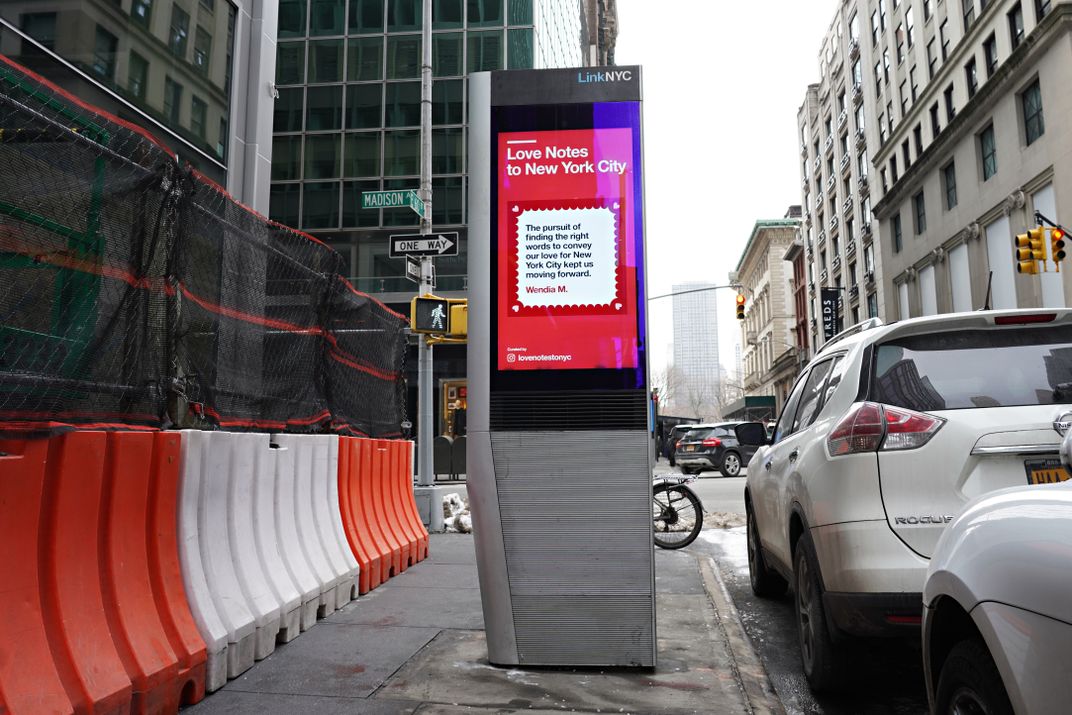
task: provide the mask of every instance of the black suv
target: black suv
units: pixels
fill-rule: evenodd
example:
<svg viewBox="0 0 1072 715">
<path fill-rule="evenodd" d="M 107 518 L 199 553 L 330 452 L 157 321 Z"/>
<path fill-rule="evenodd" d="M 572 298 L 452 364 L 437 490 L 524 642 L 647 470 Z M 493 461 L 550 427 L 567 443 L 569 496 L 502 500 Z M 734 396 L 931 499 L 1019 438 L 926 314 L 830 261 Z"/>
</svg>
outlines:
<svg viewBox="0 0 1072 715">
<path fill-rule="evenodd" d="M 686 433 L 678 445 L 676 451 L 676 461 L 684 474 L 698 474 L 703 471 L 718 469 L 726 478 L 739 476 L 742 466 L 748 464 L 759 445 L 744 445 L 738 437 L 737 430 L 739 426 L 759 423 L 727 422 L 714 425 L 701 426 Z"/>
</svg>

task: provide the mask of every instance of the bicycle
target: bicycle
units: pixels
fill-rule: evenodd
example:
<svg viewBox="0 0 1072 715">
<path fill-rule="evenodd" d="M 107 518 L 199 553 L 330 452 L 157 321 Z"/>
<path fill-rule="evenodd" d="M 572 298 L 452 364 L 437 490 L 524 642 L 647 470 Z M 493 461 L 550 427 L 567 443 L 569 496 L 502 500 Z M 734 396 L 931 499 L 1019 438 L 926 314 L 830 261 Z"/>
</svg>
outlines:
<svg viewBox="0 0 1072 715">
<path fill-rule="evenodd" d="M 696 539 L 702 527 L 704 511 L 700 499 L 687 485 L 697 479 L 691 476 L 665 475 L 653 478 L 653 533 L 655 545 L 665 549 L 678 549 L 686 547 Z"/>
</svg>

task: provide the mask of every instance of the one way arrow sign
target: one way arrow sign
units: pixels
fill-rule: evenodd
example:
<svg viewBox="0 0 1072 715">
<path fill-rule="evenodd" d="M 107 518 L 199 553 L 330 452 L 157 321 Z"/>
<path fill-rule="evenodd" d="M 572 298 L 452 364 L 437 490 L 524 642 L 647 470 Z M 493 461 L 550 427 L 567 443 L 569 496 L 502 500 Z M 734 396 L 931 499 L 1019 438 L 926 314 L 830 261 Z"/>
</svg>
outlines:
<svg viewBox="0 0 1072 715">
<path fill-rule="evenodd" d="M 459 237 L 457 232 L 447 232 L 427 235 L 413 234 L 390 235 L 389 255 L 393 258 L 401 258 L 407 256 L 455 256 L 459 254 Z"/>
</svg>

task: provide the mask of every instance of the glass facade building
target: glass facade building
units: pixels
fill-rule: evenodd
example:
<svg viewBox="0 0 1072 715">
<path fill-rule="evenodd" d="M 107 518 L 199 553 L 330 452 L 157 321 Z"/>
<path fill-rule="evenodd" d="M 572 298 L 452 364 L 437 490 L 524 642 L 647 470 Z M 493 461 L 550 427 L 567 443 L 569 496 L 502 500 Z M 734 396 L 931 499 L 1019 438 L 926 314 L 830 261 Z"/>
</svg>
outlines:
<svg viewBox="0 0 1072 715">
<path fill-rule="evenodd" d="M 273 219 L 309 232 L 332 245 L 349 260 L 353 285 L 390 303 L 407 304 L 416 286 L 404 276 L 404 261 L 388 258 L 388 234 L 418 231 L 418 215 L 409 209 L 361 209 L 361 194 L 366 191 L 419 188 L 422 0 L 281 0 L 279 17 L 270 214 Z M 588 39 L 587 3 L 582 0 L 433 0 L 433 137 L 433 224 L 436 230 L 460 231 L 460 255 L 436 259 L 437 293 L 461 294 L 467 289 L 466 210 L 467 74 L 478 71 L 585 65 Z"/>
<path fill-rule="evenodd" d="M 229 0 L 0 0 L 0 52 L 56 83 L 77 96 L 152 131 L 188 162 L 218 181 L 225 182 L 229 147 L 234 49 L 237 9 Z"/>
</svg>

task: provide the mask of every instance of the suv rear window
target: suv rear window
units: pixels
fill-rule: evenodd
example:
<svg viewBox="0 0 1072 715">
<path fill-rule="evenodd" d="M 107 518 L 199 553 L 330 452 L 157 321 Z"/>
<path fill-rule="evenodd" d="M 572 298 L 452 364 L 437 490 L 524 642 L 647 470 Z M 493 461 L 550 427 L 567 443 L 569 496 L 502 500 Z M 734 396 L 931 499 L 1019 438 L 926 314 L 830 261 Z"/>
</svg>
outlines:
<svg viewBox="0 0 1072 715">
<path fill-rule="evenodd" d="M 872 398 L 880 402 L 920 411 L 1063 403 L 1072 402 L 1072 326 L 961 331 L 907 337 L 880 345 L 876 348 L 871 383 Z"/>
<path fill-rule="evenodd" d="M 689 431 L 683 440 L 688 441 L 697 441 L 705 439 L 709 437 L 726 437 L 735 436 L 729 429 L 721 427 L 707 428 Z"/>
</svg>

